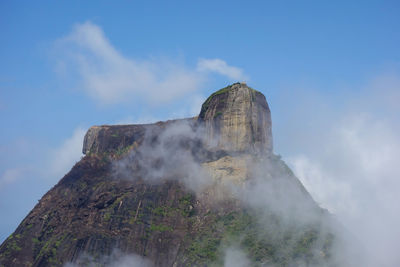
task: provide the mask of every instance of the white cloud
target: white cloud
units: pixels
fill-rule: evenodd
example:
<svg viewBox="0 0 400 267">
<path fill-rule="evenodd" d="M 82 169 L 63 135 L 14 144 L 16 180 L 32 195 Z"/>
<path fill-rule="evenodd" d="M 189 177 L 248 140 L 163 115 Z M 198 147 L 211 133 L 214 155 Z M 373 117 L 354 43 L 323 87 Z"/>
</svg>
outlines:
<svg viewBox="0 0 400 267">
<path fill-rule="evenodd" d="M 86 132 L 81 128 L 77 128 L 70 137 L 60 142 L 58 147 L 52 148 L 47 147 L 46 144 L 38 143 L 32 139 L 19 139 L 12 143 L 9 147 L 1 149 L 7 157 L 7 160 L 1 162 L 0 168 L 0 209 L 12 211 L 0 224 L 0 242 L 2 242 L 18 225 L 27 212 L 33 208 L 34 203 L 72 168 L 74 163 L 80 159 L 82 152 L 83 137 Z"/>
<path fill-rule="evenodd" d="M 36 182 L 46 184 L 52 181 L 57 181 L 70 170 L 77 161 L 83 156 L 82 152 L 83 140 L 86 130 L 78 126 L 74 131 L 71 136 L 60 142 L 59 147 L 47 148 L 45 146 L 31 145 L 35 141 L 29 140 L 19 140 L 13 144 L 13 148 L 16 152 L 18 157 L 12 160 L 18 164 L 11 168 L 5 168 L 3 172 L 0 176 L 0 191 L 8 185 L 29 179 L 36 178 L 41 178 L 42 180 Z"/>
<path fill-rule="evenodd" d="M 80 127 L 75 129 L 71 137 L 65 140 L 58 148 L 54 149 L 50 152 L 50 160 L 48 164 L 49 168 L 49 172 L 44 175 L 52 179 L 59 179 L 69 171 L 77 161 L 79 161 L 82 154 L 83 139 L 86 132 L 87 131 Z"/>
<path fill-rule="evenodd" d="M 90 22 L 81 24 L 77 24 L 69 35 L 59 40 L 57 44 L 64 49 L 59 53 L 67 53 L 67 57 L 61 57 L 57 65 L 57 69 L 61 68 L 63 73 L 71 71 L 76 67 L 77 75 L 83 82 L 82 87 L 90 96 L 106 104 L 113 104 L 135 99 L 133 98 L 145 99 L 151 103 L 167 102 L 168 101 L 192 91 L 197 90 L 203 79 L 200 75 L 185 68 L 182 64 L 165 61 L 161 62 L 149 61 L 136 61 L 125 57 L 118 51 L 111 44 L 100 27 Z"/>
<path fill-rule="evenodd" d="M 303 127 L 291 130 L 289 134 L 281 143 L 289 147 L 302 147 L 303 152 L 289 154 L 288 161 L 295 173 L 318 203 L 334 212 L 346 228 L 355 235 L 366 250 L 366 256 L 371 266 L 397 266 L 400 261 L 396 248 L 400 246 L 400 189 L 400 166 L 398 162 L 400 155 L 400 133 L 398 118 L 395 114 L 396 108 L 390 105 L 399 93 L 393 88 L 400 88 L 400 83 L 394 84 L 395 79 L 391 78 L 389 83 L 387 79 L 373 79 L 371 84 L 366 85 L 359 95 L 337 94 L 344 105 L 338 111 L 338 103 L 330 97 L 317 97 L 318 103 L 308 103 L 313 107 L 323 104 L 327 110 L 321 110 L 317 113 L 313 110 L 305 108 L 301 109 L 296 107 L 296 103 L 304 103 L 313 97 L 303 93 L 304 100 L 296 98 L 294 104 L 286 104 L 286 112 L 293 114 L 291 121 L 285 121 L 289 125 L 301 120 Z M 292 110 L 301 111 L 296 113 Z"/>
<path fill-rule="evenodd" d="M 156 104 L 174 100 L 199 89 L 207 77 L 205 71 L 212 71 L 233 79 L 243 78 L 243 72 L 238 68 L 229 66 L 223 61 L 219 59 L 208 60 L 204 59 L 199 60 L 198 70 L 189 68 L 179 61 L 163 60 L 136 60 L 123 56 L 109 41 L 100 27 L 90 22 L 75 25 L 71 33 L 65 37 L 60 39 L 56 42 L 57 54 L 56 72 L 65 77 L 72 76 L 72 80 L 79 79 L 83 82 L 79 87 L 85 90 L 90 96 L 104 104 L 113 104 L 130 101 L 135 102 L 144 100 L 151 104 Z"/>
<path fill-rule="evenodd" d="M 22 167 L 20 168 L 14 168 L 5 170 L 3 174 L 0 177 L 0 189 L 3 189 L 3 187 L 18 180 L 23 177 L 25 171 Z"/>
<path fill-rule="evenodd" d="M 337 214 L 346 227 L 356 234 L 371 255 L 374 255 L 376 262 L 385 266 L 394 266 L 393 264 L 400 261 L 396 248 L 400 246 L 400 231 L 397 226 L 400 225 L 400 166 L 398 162 L 400 155 L 400 140 L 394 131 L 388 126 L 376 121 L 358 119 L 350 120 L 343 125 L 338 126 L 338 130 L 333 132 L 335 142 L 328 142 L 320 147 L 321 151 L 318 157 L 295 157 L 290 160 L 296 173 L 317 201 L 328 207 L 332 211 Z"/>
<path fill-rule="evenodd" d="M 139 255 L 135 254 L 123 254 L 119 249 L 114 249 L 110 255 L 103 255 L 100 257 L 95 258 L 92 256 L 87 254 L 83 254 L 79 256 L 75 263 L 68 262 L 62 266 L 65 267 L 72 267 L 85 266 L 92 267 L 96 266 L 113 267 L 151 267 L 155 265 L 149 260 Z"/>
<path fill-rule="evenodd" d="M 248 258 L 246 254 L 240 249 L 235 247 L 230 247 L 225 250 L 224 266 L 227 267 L 244 267 L 251 266 L 251 262 Z"/>
<path fill-rule="evenodd" d="M 242 69 L 233 66 L 229 66 L 226 62 L 220 59 L 216 58 L 217 59 L 200 59 L 198 60 L 197 69 L 202 72 L 214 72 L 225 76 L 233 80 L 240 81 L 244 81 L 248 79 L 244 74 Z"/>
</svg>

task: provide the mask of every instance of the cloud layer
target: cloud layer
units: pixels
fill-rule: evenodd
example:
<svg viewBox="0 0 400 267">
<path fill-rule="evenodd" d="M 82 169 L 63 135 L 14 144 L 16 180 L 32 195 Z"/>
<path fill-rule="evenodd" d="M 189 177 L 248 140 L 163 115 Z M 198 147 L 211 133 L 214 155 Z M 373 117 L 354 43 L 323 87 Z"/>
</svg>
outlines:
<svg viewBox="0 0 400 267">
<path fill-rule="evenodd" d="M 296 174 L 318 203 L 332 211 L 349 231 L 356 236 L 365 247 L 368 266 L 397 266 L 400 262 L 396 249 L 400 244 L 400 232 L 398 228 L 400 221 L 400 168 L 397 162 L 400 157 L 400 134 L 398 114 L 398 107 L 393 105 L 393 100 L 397 97 L 400 87 L 399 79 L 390 75 L 384 75 L 373 79 L 361 89 L 359 94 L 350 95 L 344 91 L 338 94 L 343 106 L 339 109 L 336 100 L 323 95 L 315 96 L 315 93 L 302 92 L 295 102 L 285 106 L 291 115 L 291 120 L 287 121 L 288 127 L 279 130 L 288 133 L 281 142 L 288 147 L 288 161 Z M 326 108 L 317 112 L 308 107 L 315 107 L 322 105 Z M 293 127 L 298 121 L 302 123 L 302 127 Z M 307 107 L 303 104 L 308 102 Z"/>
<path fill-rule="evenodd" d="M 151 104 L 157 104 L 171 101 L 198 90 L 207 78 L 207 73 L 214 72 L 233 80 L 244 80 L 244 73 L 238 68 L 230 66 L 224 61 L 220 59 L 200 59 L 197 68 L 189 68 L 181 62 L 174 60 L 136 60 L 124 56 L 113 46 L 99 26 L 90 22 L 74 25 L 72 32 L 56 42 L 57 52 L 57 72 L 81 81 L 80 87 L 93 98 L 104 104 L 113 104 L 136 100 L 144 100 Z"/>
<path fill-rule="evenodd" d="M 202 58 L 198 60 L 197 68 L 199 71 L 210 72 L 214 72 L 227 77 L 230 79 L 239 81 L 243 81 L 247 79 L 247 78 L 244 74 L 242 69 L 236 67 L 230 66 L 224 61 L 220 59 L 204 59 Z"/>
</svg>

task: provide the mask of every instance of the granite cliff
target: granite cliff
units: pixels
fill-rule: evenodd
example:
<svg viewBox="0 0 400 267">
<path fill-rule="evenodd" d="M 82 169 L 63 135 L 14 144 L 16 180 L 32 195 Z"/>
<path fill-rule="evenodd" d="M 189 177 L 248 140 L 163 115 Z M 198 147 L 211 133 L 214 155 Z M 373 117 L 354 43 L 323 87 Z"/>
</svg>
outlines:
<svg viewBox="0 0 400 267">
<path fill-rule="evenodd" d="M 325 222 L 329 220 L 329 214 L 317 205 L 300 182 L 281 159 L 273 153 L 270 110 L 264 95 L 242 83 L 237 83 L 213 93 L 203 104 L 198 117 L 139 125 L 92 126 L 84 138 L 83 149 L 84 157 L 44 196 L 13 233 L 0 247 L 0 266 L 118 266 L 119 260 L 128 258 L 130 264 L 144 266 L 222 266 L 230 248 L 239 249 L 247 255 L 248 264 L 256 266 L 336 266 L 330 251 L 336 239 Z"/>
<path fill-rule="evenodd" d="M 264 95 L 242 83 L 237 83 L 216 92 L 209 97 L 202 106 L 198 121 L 204 123 L 207 139 L 217 142 L 216 146 L 227 151 L 234 152 L 245 152 L 263 154 L 272 152 L 272 132 L 270 110 Z"/>
<path fill-rule="evenodd" d="M 180 120 L 175 120 L 144 125 L 100 126 L 94 126 L 89 129 L 85 137 L 83 147 L 83 153 L 86 154 L 91 152 L 98 153 L 114 151 L 128 146 L 141 141 L 147 132 L 151 132 L 158 133 L 169 125 L 177 121 L 192 123 L 193 127 L 200 126 L 204 127 L 204 145 L 211 150 L 219 149 L 229 152 L 235 152 L 260 153 L 264 154 L 272 152 L 272 132 L 270 110 L 264 95 L 242 83 L 237 83 L 220 90 L 212 94 L 203 104 L 198 118 L 191 118 Z"/>
</svg>

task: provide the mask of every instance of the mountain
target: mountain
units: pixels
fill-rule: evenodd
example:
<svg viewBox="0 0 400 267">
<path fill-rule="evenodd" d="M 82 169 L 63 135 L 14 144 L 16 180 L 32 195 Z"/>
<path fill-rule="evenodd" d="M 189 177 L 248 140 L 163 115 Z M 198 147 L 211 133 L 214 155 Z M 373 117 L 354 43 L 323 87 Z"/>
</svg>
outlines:
<svg viewBox="0 0 400 267">
<path fill-rule="evenodd" d="M 307 191 L 285 163 L 273 153 L 272 130 L 270 110 L 264 95 L 242 83 L 235 83 L 212 94 L 203 104 L 198 117 L 139 125 L 92 126 L 84 137 L 83 150 L 84 156 L 51 190 L 46 193 L 13 233 L 0 247 L 0 266 L 221 266 L 225 265 L 246 266 L 337 266 L 338 262 L 332 252 L 337 240 L 331 227 L 331 215 L 317 205 Z"/>
</svg>

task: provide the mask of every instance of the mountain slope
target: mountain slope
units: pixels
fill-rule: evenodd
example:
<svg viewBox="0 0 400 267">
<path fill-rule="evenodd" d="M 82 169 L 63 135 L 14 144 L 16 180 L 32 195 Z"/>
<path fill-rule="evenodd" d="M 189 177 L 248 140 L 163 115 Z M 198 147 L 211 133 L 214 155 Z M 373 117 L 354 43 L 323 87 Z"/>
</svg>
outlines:
<svg viewBox="0 0 400 267">
<path fill-rule="evenodd" d="M 243 251 L 254 265 L 296 266 L 301 265 L 332 266 L 336 264 L 329 253 L 335 240 L 328 223 L 331 217 L 316 204 L 306 190 L 282 160 L 272 153 L 272 140 L 270 111 L 264 96 L 246 85 L 237 83 L 217 91 L 206 100 L 201 109 L 199 117 L 144 125 L 97 126 L 89 129 L 85 137 L 83 151 L 87 155 L 44 196 L 13 233 L 0 247 L 0 266 L 62 266 L 66 264 L 85 266 L 92 264 L 106 265 L 115 264 L 123 257 L 131 255 L 139 257 L 141 266 L 198 266 L 223 265 L 227 250 L 234 248 Z"/>
</svg>

